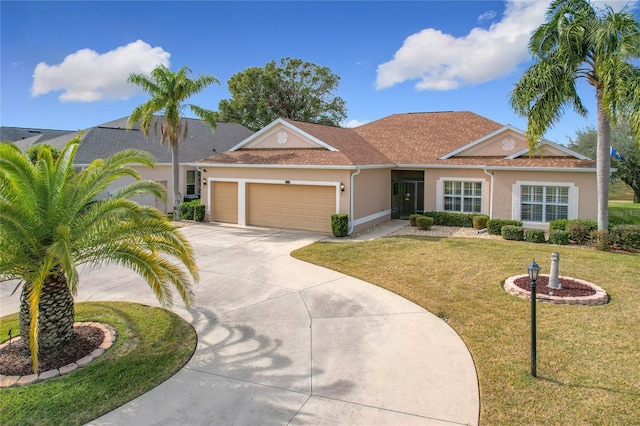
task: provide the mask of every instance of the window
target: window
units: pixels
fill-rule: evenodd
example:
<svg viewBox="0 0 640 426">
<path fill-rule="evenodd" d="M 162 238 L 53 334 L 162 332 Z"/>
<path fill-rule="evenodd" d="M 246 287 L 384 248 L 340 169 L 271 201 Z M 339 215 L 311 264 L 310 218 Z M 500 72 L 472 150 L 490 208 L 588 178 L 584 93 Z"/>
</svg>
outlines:
<svg viewBox="0 0 640 426">
<path fill-rule="evenodd" d="M 569 187 L 563 186 L 545 186 L 523 185 L 521 188 L 521 220 L 535 222 L 550 222 L 557 219 L 567 219 L 569 216 Z"/>
<path fill-rule="evenodd" d="M 186 170 L 186 195 L 196 195 L 200 192 L 198 190 L 200 186 L 196 184 L 199 183 L 199 177 L 196 175 L 199 174 L 196 170 Z"/>
<path fill-rule="evenodd" d="M 482 182 L 478 181 L 444 181 L 444 186 L 443 190 L 444 200 L 443 210 L 452 212 L 473 213 L 481 213 L 482 209 Z"/>
</svg>

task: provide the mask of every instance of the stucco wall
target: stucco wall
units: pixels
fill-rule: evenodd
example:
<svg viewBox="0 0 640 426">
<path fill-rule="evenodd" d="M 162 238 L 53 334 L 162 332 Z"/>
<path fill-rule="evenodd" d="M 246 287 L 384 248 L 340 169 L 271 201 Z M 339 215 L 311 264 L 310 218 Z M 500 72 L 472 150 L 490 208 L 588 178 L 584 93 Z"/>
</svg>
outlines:
<svg viewBox="0 0 640 426">
<path fill-rule="evenodd" d="M 371 227 L 378 223 L 384 222 L 389 220 L 391 216 L 391 173 L 390 169 L 362 169 L 360 173 L 354 176 L 354 185 L 355 189 L 354 198 L 354 217 L 349 219 L 355 220 L 354 233 Z"/>
<path fill-rule="evenodd" d="M 437 182 L 439 179 L 452 180 L 463 180 L 467 179 L 472 180 L 480 179 L 483 183 L 482 202 L 482 213 L 489 215 L 490 185 L 490 176 L 486 175 L 482 170 L 472 169 L 427 169 L 425 172 L 425 190 L 424 207 L 425 211 L 433 211 L 437 210 Z"/>
</svg>

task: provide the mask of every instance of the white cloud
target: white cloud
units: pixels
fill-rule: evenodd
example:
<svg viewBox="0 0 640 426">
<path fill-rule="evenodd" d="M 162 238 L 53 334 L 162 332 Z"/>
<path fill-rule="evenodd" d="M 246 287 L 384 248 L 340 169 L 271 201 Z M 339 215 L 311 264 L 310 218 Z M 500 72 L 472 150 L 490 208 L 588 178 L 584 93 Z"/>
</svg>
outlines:
<svg viewBox="0 0 640 426">
<path fill-rule="evenodd" d="M 500 21 L 492 23 L 488 30 L 476 26 L 464 37 L 455 37 L 433 28 L 427 28 L 406 38 L 403 44 L 391 60 L 377 66 L 376 89 L 388 88 L 409 80 L 419 80 L 415 87 L 419 90 L 435 90 L 444 91 L 485 82 L 504 76 L 515 70 L 518 65 L 530 59 L 528 44 L 530 35 L 544 20 L 550 1 L 530 0 L 507 0 L 504 14 Z M 640 4 L 640 0 L 599 0 L 591 2 L 599 9 L 608 4 L 617 12 L 627 5 L 629 11 L 636 10 Z M 479 20 L 494 19 L 490 11 L 480 15 Z"/>
<path fill-rule="evenodd" d="M 451 90 L 467 85 L 482 83 L 510 73 L 522 62 L 529 59 L 528 43 L 531 32 L 543 22 L 545 13 L 549 3 L 537 0 L 508 0 L 502 20 L 492 23 L 488 30 L 476 26 L 464 37 L 455 37 L 432 28 L 428 28 L 407 38 L 392 60 L 378 66 L 376 85 L 378 89 L 384 89 L 408 80 L 418 79 L 417 90 Z"/>
<path fill-rule="evenodd" d="M 106 99 L 128 99 L 140 90 L 135 86 L 126 82 L 130 73 L 138 73 L 149 74 L 158 64 L 169 66 L 169 60 L 170 54 L 159 47 L 152 47 L 140 39 L 131 43 L 102 54 L 90 49 L 82 49 L 67 56 L 62 63 L 55 65 L 48 65 L 42 61 L 36 66 L 33 76 L 32 95 L 36 96 L 46 94 L 53 91 L 63 91 L 59 98 L 61 101 L 90 102 Z"/>
<path fill-rule="evenodd" d="M 353 128 L 366 124 L 370 122 L 369 120 L 361 121 L 354 119 L 351 120 L 345 123 L 342 123 L 342 127 L 349 128 Z"/>
<path fill-rule="evenodd" d="M 497 13 L 493 10 L 490 10 L 483 13 L 478 17 L 478 21 L 481 22 L 487 20 L 491 21 L 492 20 L 496 17 Z"/>
</svg>

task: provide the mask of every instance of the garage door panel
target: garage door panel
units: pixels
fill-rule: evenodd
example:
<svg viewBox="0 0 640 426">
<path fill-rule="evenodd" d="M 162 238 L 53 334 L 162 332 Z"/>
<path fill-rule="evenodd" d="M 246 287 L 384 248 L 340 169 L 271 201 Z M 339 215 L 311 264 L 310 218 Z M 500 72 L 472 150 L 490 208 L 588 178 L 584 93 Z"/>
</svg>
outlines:
<svg viewBox="0 0 640 426">
<path fill-rule="evenodd" d="M 253 225 L 326 232 L 330 232 L 330 217 L 336 212 L 335 201 L 335 187 L 327 186 L 296 185 L 258 184 L 249 184 L 247 197 L 248 215 L 248 224 Z"/>
<path fill-rule="evenodd" d="M 238 184 L 235 182 L 212 182 L 212 199 L 212 220 L 214 221 L 232 223 L 238 223 Z"/>
</svg>

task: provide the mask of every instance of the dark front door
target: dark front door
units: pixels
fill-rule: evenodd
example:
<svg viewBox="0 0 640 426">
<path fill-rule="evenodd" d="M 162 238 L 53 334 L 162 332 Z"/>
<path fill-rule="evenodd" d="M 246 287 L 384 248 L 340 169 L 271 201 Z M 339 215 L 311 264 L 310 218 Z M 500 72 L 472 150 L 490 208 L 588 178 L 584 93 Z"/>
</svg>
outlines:
<svg viewBox="0 0 640 426">
<path fill-rule="evenodd" d="M 424 172 L 420 171 L 392 171 L 392 218 L 408 219 L 411 214 L 422 212 L 424 204 Z"/>
</svg>

